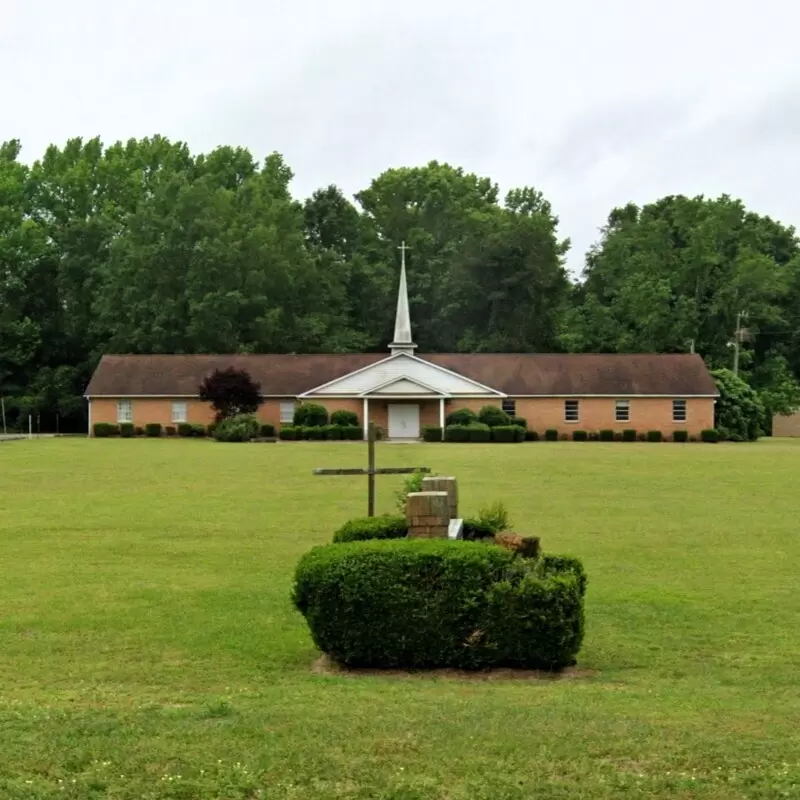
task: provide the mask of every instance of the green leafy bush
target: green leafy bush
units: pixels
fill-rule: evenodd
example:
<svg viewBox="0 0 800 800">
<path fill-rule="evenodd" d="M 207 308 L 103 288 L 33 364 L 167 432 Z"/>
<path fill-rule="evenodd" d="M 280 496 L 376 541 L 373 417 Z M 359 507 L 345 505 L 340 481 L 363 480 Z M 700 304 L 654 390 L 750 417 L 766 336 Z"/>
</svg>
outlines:
<svg viewBox="0 0 800 800">
<path fill-rule="evenodd" d="M 328 414 L 327 410 L 323 405 L 315 403 L 303 403 L 296 408 L 293 421 L 295 426 L 307 428 L 312 427 L 322 427 L 328 424 Z"/>
<path fill-rule="evenodd" d="M 446 419 L 446 427 L 458 425 L 461 426 L 465 426 L 478 421 L 477 415 L 471 409 L 458 409 L 447 414 Z"/>
<path fill-rule="evenodd" d="M 575 430 L 572 434 L 572 440 L 578 442 L 583 442 L 588 440 L 588 435 L 586 431 L 582 430 Z"/>
<path fill-rule="evenodd" d="M 122 438 L 133 438 L 135 434 L 135 426 L 131 423 L 119 423 L 119 433 Z"/>
<path fill-rule="evenodd" d="M 550 558 L 522 559 L 510 550 L 482 543 L 400 539 L 391 541 L 348 542 L 315 548 L 301 559 L 295 573 L 293 604 L 305 617 L 316 645 L 338 662 L 352 666 L 420 668 L 441 667 L 478 669 L 501 665 L 555 670 L 574 663 L 582 642 L 584 627 L 582 580 L 572 563 Z"/>
<path fill-rule="evenodd" d="M 423 439 L 427 442 L 441 442 L 443 438 L 443 428 L 436 426 L 426 426 L 423 430 Z"/>
<path fill-rule="evenodd" d="M 505 505 L 502 501 L 495 501 L 494 503 L 480 508 L 477 517 L 477 521 L 481 524 L 491 529 L 492 533 L 498 533 L 509 529 L 510 523 L 508 511 Z"/>
<path fill-rule="evenodd" d="M 482 407 L 478 415 L 479 422 L 490 427 L 507 426 L 511 424 L 511 417 L 504 411 L 499 406 L 487 405 Z"/>
<path fill-rule="evenodd" d="M 254 415 L 248 414 L 242 414 L 236 416 L 224 419 L 217 426 L 214 432 L 214 437 L 217 442 L 248 442 L 259 435 L 260 428 L 260 424 Z"/>
<path fill-rule="evenodd" d="M 262 423 L 260 427 L 260 437 L 266 438 L 270 438 L 275 436 L 275 426 L 270 423 Z"/>
<path fill-rule="evenodd" d="M 495 532 L 491 525 L 475 517 L 471 517 L 463 519 L 462 528 L 462 537 L 464 541 L 477 541 L 493 539 Z"/>
<path fill-rule="evenodd" d="M 162 425 L 159 423 L 149 423 L 144 426 L 145 430 L 145 435 L 153 438 L 161 436 L 162 430 Z"/>
<path fill-rule="evenodd" d="M 513 416 L 510 419 L 510 424 L 514 426 L 523 427 L 521 428 L 527 429 L 527 419 L 521 417 Z"/>
<path fill-rule="evenodd" d="M 468 428 L 468 441 L 475 443 L 483 443 L 491 441 L 491 429 L 486 423 L 474 423 L 466 427 Z"/>
<path fill-rule="evenodd" d="M 342 438 L 348 440 L 364 440 L 364 434 L 363 430 L 360 426 L 357 425 L 353 426 L 342 426 Z"/>
<path fill-rule="evenodd" d="M 302 428 L 303 432 L 303 439 L 308 440 L 324 440 L 326 437 L 327 429 L 327 425 L 323 426 L 305 426 Z"/>
<path fill-rule="evenodd" d="M 367 517 L 350 520 L 334 532 L 333 541 L 339 543 L 377 539 L 395 539 L 407 536 L 408 526 L 406 518 L 401 515 L 386 515 L 375 517 Z"/>
<path fill-rule="evenodd" d="M 526 430 L 525 435 L 525 441 L 539 441 L 540 438 L 538 432 L 534 430 Z"/>
<path fill-rule="evenodd" d="M 558 441 L 559 437 L 558 430 L 556 429 L 547 429 L 545 432 L 545 440 L 549 442 L 553 442 Z"/>
<path fill-rule="evenodd" d="M 653 443 L 663 442 L 663 436 L 661 430 L 652 430 L 647 432 L 647 441 Z"/>
<path fill-rule="evenodd" d="M 120 429 L 117 424 L 100 422 L 93 425 L 93 433 L 96 438 L 107 438 L 119 435 Z"/>
<path fill-rule="evenodd" d="M 766 427 L 766 413 L 762 402 L 757 392 L 739 376 L 724 368 L 711 372 L 720 395 L 715 405 L 715 426 L 718 431 L 725 429 L 729 435 L 736 434 L 744 440 L 755 441 Z"/>
<path fill-rule="evenodd" d="M 395 505 L 397 510 L 400 515 L 405 515 L 406 499 L 408 494 L 422 491 L 423 481 L 426 476 L 433 474 L 416 471 L 405 477 L 401 486 L 395 493 Z"/>
<path fill-rule="evenodd" d="M 716 429 L 706 429 L 701 432 L 701 440 L 706 443 L 715 443 L 719 442 L 720 438 L 719 433 Z"/>
<path fill-rule="evenodd" d="M 627 429 L 622 431 L 623 441 L 628 442 L 633 442 L 637 441 L 637 431 L 633 429 Z"/>
<path fill-rule="evenodd" d="M 205 437 L 206 433 L 206 428 L 203 424 L 199 423 L 192 423 L 191 426 L 191 436 L 197 438 L 201 438 Z"/>
<path fill-rule="evenodd" d="M 515 426 L 507 425 L 509 426 L 498 426 L 492 429 L 491 430 L 492 440 L 499 443 L 511 443 L 517 441 L 517 431 L 520 429 Z"/>
<path fill-rule="evenodd" d="M 468 425 L 455 424 L 446 426 L 445 431 L 445 442 L 465 442 L 469 441 L 470 433 L 469 434 L 470 429 Z"/>
<path fill-rule="evenodd" d="M 179 436 L 184 437 L 189 437 L 193 435 L 193 427 L 190 423 L 186 422 L 182 422 L 177 425 L 177 431 Z"/>
<path fill-rule="evenodd" d="M 607 442 L 613 442 L 615 439 L 615 432 L 610 429 L 604 429 L 599 432 L 599 437 L 600 441 Z"/>
<path fill-rule="evenodd" d="M 338 425 L 331 424 L 324 427 L 324 436 L 326 440 L 342 440 L 342 427 Z"/>
<path fill-rule="evenodd" d="M 352 426 L 359 427 L 359 420 L 356 412 L 348 410 L 337 410 L 332 413 L 330 419 L 331 424 L 343 427 Z"/>
<path fill-rule="evenodd" d="M 679 443 L 684 443 L 688 442 L 689 435 L 687 430 L 675 430 L 672 437 L 674 442 Z"/>
<path fill-rule="evenodd" d="M 286 441 L 292 441 L 298 439 L 298 428 L 291 426 L 284 426 L 279 431 L 279 439 Z"/>
</svg>

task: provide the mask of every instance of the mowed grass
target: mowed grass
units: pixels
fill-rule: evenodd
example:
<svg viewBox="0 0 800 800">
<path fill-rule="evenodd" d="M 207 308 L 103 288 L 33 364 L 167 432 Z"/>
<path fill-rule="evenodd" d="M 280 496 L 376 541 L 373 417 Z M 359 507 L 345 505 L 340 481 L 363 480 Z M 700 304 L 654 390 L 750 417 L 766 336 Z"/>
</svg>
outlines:
<svg viewBox="0 0 800 800">
<path fill-rule="evenodd" d="M 366 510 L 365 478 L 311 476 L 312 467 L 363 465 L 363 444 L 223 445 L 200 441 L 60 440 L 0 443 L 0 798 L 21 798 L 360 798 L 484 800 L 543 798 L 800 798 L 800 523 L 800 443 L 776 441 L 734 446 L 571 443 L 510 445 L 379 445 L 379 465 L 423 465 L 458 478 L 464 514 L 498 498 L 506 501 L 517 531 L 540 535 L 547 552 L 577 554 L 588 568 L 587 635 L 579 666 L 599 672 L 590 678 L 540 682 L 325 676 L 310 671 L 317 654 L 289 596 L 294 565 L 304 550 L 329 541 L 334 527 Z M 379 510 L 390 510 L 400 477 L 379 478 Z"/>
</svg>

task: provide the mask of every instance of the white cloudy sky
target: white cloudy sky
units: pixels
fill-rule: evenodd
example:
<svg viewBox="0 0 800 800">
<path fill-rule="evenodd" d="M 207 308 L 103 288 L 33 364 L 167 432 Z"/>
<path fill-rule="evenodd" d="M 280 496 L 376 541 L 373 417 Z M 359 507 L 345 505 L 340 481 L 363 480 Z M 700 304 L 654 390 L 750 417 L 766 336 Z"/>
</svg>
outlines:
<svg viewBox="0 0 800 800">
<path fill-rule="evenodd" d="M 443 160 L 492 177 L 504 189 L 529 183 L 543 190 L 561 218 L 561 234 L 573 238 L 572 266 L 577 268 L 611 207 L 633 200 L 642 203 L 669 193 L 734 194 L 754 209 L 792 224 L 800 223 L 800 67 L 796 44 L 800 23 L 800 2 L 785 0 L 402 0 L 0 0 L 0 139 L 21 138 L 26 160 L 36 159 L 48 143 L 99 135 L 106 141 L 161 133 L 201 151 L 219 144 L 244 144 L 260 158 L 274 150 L 282 152 L 296 174 L 294 192 L 303 197 L 319 186 L 335 182 L 351 195 L 385 168 Z"/>
</svg>

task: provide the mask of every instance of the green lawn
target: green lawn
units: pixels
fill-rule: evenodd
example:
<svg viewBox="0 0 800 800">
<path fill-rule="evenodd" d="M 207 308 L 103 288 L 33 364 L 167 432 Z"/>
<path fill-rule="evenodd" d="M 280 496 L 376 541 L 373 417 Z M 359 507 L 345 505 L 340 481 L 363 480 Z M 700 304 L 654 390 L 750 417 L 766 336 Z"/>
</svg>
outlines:
<svg viewBox="0 0 800 800">
<path fill-rule="evenodd" d="M 381 465 L 424 465 L 458 477 L 464 514 L 493 499 L 505 499 L 517 531 L 541 535 L 545 550 L 581 556 L 589 573 L 587 636 L 579 666 L 599 671 L 593 678 L 540 682 L 321 676 L 309 671 L 316 656 L 302 619 L 288 602 L 294 563 L 307 548 L 328 541 L 336 525 L 365 511 L 364 478 L 311 476 L 313 466 L 354 466 L 366 461 L 363 444 L 218 445 L 202 441 L 59 440 L 0 443 L 0 798 L 9 798 L 320 798 L 498 800 L 541 798 L 800 798 L 800 524 L 800 443 L 774 441 L 748 445 L 547 444 L 503 445 L 378 445 Z M 379 478 L 379 510 L 390 510 L 399 478 Z"/>
</svg>

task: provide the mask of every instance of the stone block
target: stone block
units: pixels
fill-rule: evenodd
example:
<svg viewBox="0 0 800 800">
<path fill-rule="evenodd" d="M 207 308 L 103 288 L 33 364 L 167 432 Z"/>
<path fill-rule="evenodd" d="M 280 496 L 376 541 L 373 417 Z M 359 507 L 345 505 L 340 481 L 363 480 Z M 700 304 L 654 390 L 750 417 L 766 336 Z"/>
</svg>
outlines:
<svg viewBox="0 0 800 800">
<path fill-rule="evenodd" d="M 406 515 L 409 525 L 408 538 L 448 538 L 449 512 L 448 492 L 427 492 L 411 493 L 407 496 L 406 509 Z"/>
<path fill-rule="evenodd" d="M 507 532 L 502 532 L 495 535 L 494 540 L 497 545 L 516 552 L 523 558 L 537 558 L 540 551 L 540 542 L 539 537 L 524 537 L 518 534 Z"/>
<path fill-rule="evenodd" d="M 445 477 L 437 476 L 424 478 L 422 482 L 422 488 L 423 492 L 446 492 L 448 496 L 449 518 L 458 518 L 458 497 L 457 482 L 455 477 Z"/>
</svg>

